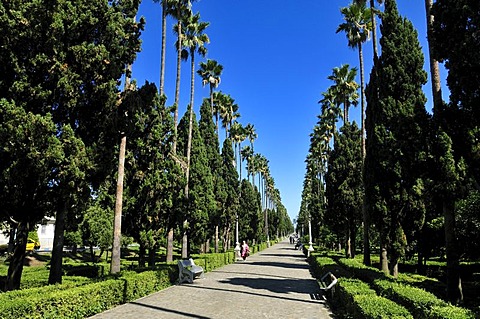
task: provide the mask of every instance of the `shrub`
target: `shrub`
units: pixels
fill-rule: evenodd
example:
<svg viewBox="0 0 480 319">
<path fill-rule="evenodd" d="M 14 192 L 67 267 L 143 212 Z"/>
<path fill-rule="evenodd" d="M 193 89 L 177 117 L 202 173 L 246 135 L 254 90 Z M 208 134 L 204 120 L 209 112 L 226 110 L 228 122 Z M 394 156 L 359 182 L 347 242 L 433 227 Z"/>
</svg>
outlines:
<svg viewBox="0 0 480 319">
<path fill-rule="evenodd" d="M 408 310 L 390 300 L 383 297 L 370 295 L 357 295 L 353 297 L 354 301 L 354 318 L 359 319 L 399 319 L 403 318 L 408 319 L 413 319 L 413 317 L 408 311 Z"/>
<path fill-rule="evenodd" d="M 432 319 L 474 319 L 475 315 L 469 310 L 457 307 L 450 305 L 446 306 L 433 306 L 429 313 L 429 318 Z"/>
</svg>

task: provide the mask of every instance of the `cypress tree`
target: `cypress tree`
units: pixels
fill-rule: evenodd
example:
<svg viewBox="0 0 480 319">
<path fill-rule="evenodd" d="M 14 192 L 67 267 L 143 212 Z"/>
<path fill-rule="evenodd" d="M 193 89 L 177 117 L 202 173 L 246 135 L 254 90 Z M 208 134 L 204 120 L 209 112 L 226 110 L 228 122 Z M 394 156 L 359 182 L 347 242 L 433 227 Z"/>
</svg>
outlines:
<svg viewBox="0 0 480 319">
<path fill-rule="evenodd" d="M 425 171 L 426 149 L 425 129 L 428 123 L 428 118 L 425 108 L 426 100 L 421 87 L 426 83 L 427 76 L 423 69 L 424 59 L 417 37 L 417 33 L 409 20 L 400 17 L 394 0 L 386 1 L 381 28 L 382 37 L 380 41 L 382 48 L 382 54 L 374 65 L 367 90 L 367 151 L 365 163 L 365 180 L 367 208 L 380 234 L 381 260 L 382 271 L 389 272 L 394 276 L 398 274 L 398 259 L 404 255 L 408 237 L 423 225 L 425 206 L 423 201 L 424 191 L 422 176 Z"/>
<path fill-rule="evenodd" d="M 222 203 L 225 199 L 225 194 L 223 190 L 223 182 L 220 168 L 221 166 L 221 159 L 218 138 L 212 117 L 210 101 L 205 98 L 200 108 L 200 113 L 199 130 L 204 142 L 208 161 L 208 166 L 210 167 L 212 175 L 214 192 L 216 205 L 209 215 L 209 230 L 214 228 L 214 242 L 215 252 L 219 252 L 219 240 L 220 214 Z"/>
<path fill-rule="evenodd" d="M 445 66 L 448 71 L 447 82 L 450 92 L 450 102 L 441 109 L 435 109 L 434 117 L 439 129 L 437 146 L 439 151 L 436 157 L 440 175 L 434 175 L 439 191 L 439 196 L 445 220 L 445 230 L 447 265 L 447 297 L 454 303 L 462 302 L 463 296 L 459 265 L 460 254 L 458 250 L 457 233 L 455 203 L 462 195 L 462 190 L 475 188 L 479 191 L 480 169 L 480 159 L 478 155 L 479 144 L 480 92 L 480 44 L 478 40 L 478 27 L 480 19 L 480 2 L 472 0 L 463 0 L 453 1 L 437 0 L 433 5 L 431 12 L 434 19 L 430 36 L 433 57 L 441 62 L 445 62 Z M 474 186 L 464 187 L 469 184 Z"/>
<path fill-rule="evenodd" d="M 191 244 L 200 245 L 204 243 L 207 238 L 207 233 L 206 231 L 209 219 L 209 214 L 215 210 L 215 200 L 212 174 L 210 169 L 205 146 L 199 131 L 198 123 L 193 113 L 192 142 L 189 185 L 189 195 L 187 199 L 183 218 L 188 222 L 184 226 L 184 232 L 186 232 L 188 239 L 188 256 L 191 250 Z M 178 141 L 177 152 L 181 152 L 186 157 L 188 132 L 189 111 L 187 111 L 180 121 L 178 128 Z"/>
<path fill-rule="evenodd" d="M 341 129 L 341 133 L 336 136 L 333 150 L 329 158 L 329 167 L 327 175 L 327 183 L 326 196 L 327 196 L 329 224 L 345 239 L 346 244 L 345 248 L 347 257 L 354 257 L 356 248 L 355 241 L 357 231 L 362 219 L 363 190 L 362 171 L 361 138 L 361 132 L 356 123 L 350 124 L 346 123 Z"/>
<path fill-rule="evenodd" d="M 248 181 L 244 179 L 241 183 L 241 196 L 239 200 L 239 206 L 238 210 L 239 220 L 239 241 L 246 240 L 251 244 L 254 240 L 258 242 L 259 238 L 259 233 L 261 230 L 261 224 L 263 221 L 261 215 L 260 203 L 257 200 L 257 194 L 255 189 L 253 185 Z"/>
<path fill-rule="evenodd" d="M 123 221 L 125 233 L 134 238 L 143 249 L 149 249 L 150 259 L 150 266 L 153 266 L 155 252 L 166 234 L 170 221 L 174 219 L 176 214 L 175 206 L 180 206 L 183 200 L 184 177 L 180 167 L 168 156 L 172 150 L 172 143 L 173 119 L 166 107 L 164 98 L 159 98 L 155 85 L 147 83 L 137 91 L 128 91 L 118 112 L 119 116 L 129 114 L 125 118 L 128 122 L 126 132 L 129 143 L 126 156 L 125 196 L 124 217 Z M 139 260 L 143 262 L 143 256 L 141 255 Z"/>
<path fill-rule="evenodd" d="M 235 218 L 238 207 L 239 199 L 239 189 L 238 174 L 234 166 L 234 153 L 231 140 L 229 139 L 225 139 L 223 144 L 221 156 L 222 158 L 222 162 L 221 173 L 224 185 L 225 199 L 221 208 L 221 220 L 223 227 L 223 231 L 222 238 L 223 236 L 224 252 L 227 248 L 230 241 L 230 234 L 235 224 Z"/>
</svg>

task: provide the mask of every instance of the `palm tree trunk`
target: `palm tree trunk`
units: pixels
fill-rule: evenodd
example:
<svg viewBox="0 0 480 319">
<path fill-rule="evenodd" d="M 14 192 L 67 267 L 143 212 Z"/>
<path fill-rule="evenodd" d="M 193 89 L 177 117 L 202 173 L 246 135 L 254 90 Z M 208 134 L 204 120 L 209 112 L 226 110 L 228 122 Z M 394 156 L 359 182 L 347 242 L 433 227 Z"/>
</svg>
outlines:
<svg viewBox="0 0 480 319">
<path fill-rule="evenodd" d="M 191 94 L 189 108 L 189 127 L 188 131 L 187 152 L 186 182 L 185 189 L 185 194 L 187 201 L 187 206 L 188 208 L 189 188 L 189 180 L 191 157 L 192 140 L 193 124 L 193 112 L 194 90 L 194 70 L 195 66 L 194 61 L 194 52 L 191 52 Z M 183 225 L 184 229 L 182 245 L 182 258 L 188 258 L 188 234 L 187 229 L 188 220 L 185 219 Z"/>
<path fill-rule="evenodd" d="M 360 76 L 361 74 L 361 127 L 362 161 L 364 161 L 366 153 L 365 128 L 365 95 L 364 64 L 362 44 L 359 44 Z M 363 230 L 363 263 L 369 266 L 371 265 L 370 252 L 369 229 L 369 224 L 368 213 L 366 207 L 365 198 L 362 204 Z"/>
<path fill-rule="evenodd" d="M 365 157 L 366 148 L 365 141 L 365 91 L 364 66 L 363 53 L 362 44 L 360 43 L 358 47 L 359 49 L 359 56 L 360 70 L 361 86 L 360 90 L 361 90 L 361 139 L 361 144 L 362 150 L 361 148 L 362 159 L 366 158 Z"/>
<path fill-rule="evenodd" d="M 434 106 L 434 110 L 438 110 L 441 106 L 443 102 L 442 101 L 442 93 L 441 88 L 440 73 L 438 63 L 432 56 L 433 52 L 432 47 L 430 43 L 430 36 L 434 18 L 431 14 L 431 9 L 433 5 L 433 0 L 425 0 L 426 15 L 427 25 L 427 35 L 429 51 L 430 61 L 430 70 L 432 85 L 433 102 Z"/>
<path fill-rule="evenodd" d="M 181 44 L 182 36 L 182 29 L 180 21 L 178 21 L 177 28 L 178 28 L 177 61 L 177 71 L 176 82 L 174 109 L 175 107 L 174 115 L 174 130 L 173 151 L 176 155 L 177 138 L 178 114 L 179 100 L 180 88 L 181 66 L 181 60 L 182 42 Z"/>
<path fill-rule="evenodd" d="M 375 7 L 374 0 L 370 0 L 370 7 L 372 11 L 372 18 L 371 16 L 372 22 L 372 34 L 374 57 L 374 62 L 378 57 L 378 48 L 377 44 L 376 21 L 376 14 L 374 13 Z"/>
<path fill-rule="evenodd" d="M 159 90 L 160 96 L 164 95 L 164 82 L 165 72 L 166 40 L 166 25 L 167 17 L 166 6 L 165 1 L 162 1 L 162 34 L 161 55 L 161 64 L 160 77 Z"/>
<path fill-rule="evenodd" d="M 122 132 L 121 134 L 118 167 L 118 169 L 115 209 L 114 214 L 113 233 L 112 256 L 110 274 L 116 274 L 120 272 L 120 260 L 121 230 L 121 222 L 123 199 L 124 168 L 125 161 L 126 147 L 127 142 L 126 133 Z M 125 91 L 130 89 L 130 85 L 132 65 L 130 64 L 127 68 L 127 75 L 125 79 L 125 83 L 124 90 Z"/>
<path fill-rule="evenodd" d="M 126 147 L 127 139 L 125 133 L 123 133 L 120 142 L 117 183 L 115 208 L 113 228 L 113 235 L 112 256 L 110 274 L 116 274 L 120 272 L 120 250 L 121 228 L 122 205 L 123 197 L 123 192 L 124 170 Z"/>
<path fill-rule="evenodd" d="M 238 143 L 238 149 L 239 165 L 239 179 L 240 183 L 242 179 L 242 164 L 241 149 L 241 145 L 242 144 Z"/>
<path fill-rule="evenodd" d="M 388 260 L 387 249 L 385 241 L 385 238 L 382 237 L 385 235 L 380 234 L 380 270 L 382 270 L 385 274 L 389 275 Z"/>
<path fill-rule="evenodd" d="M 215 227 L 215 253 L 218 253 L 219 251 L 219 227 L 217 224 Z"/>
<path fill-rule="evenodd" d="M 173 260 L 173 245 L 174 229 L 172 228 L 170 228 L 167 237 L 167 250 L 166 261 L 168 262 L 172 262 Z"/>
</svg>

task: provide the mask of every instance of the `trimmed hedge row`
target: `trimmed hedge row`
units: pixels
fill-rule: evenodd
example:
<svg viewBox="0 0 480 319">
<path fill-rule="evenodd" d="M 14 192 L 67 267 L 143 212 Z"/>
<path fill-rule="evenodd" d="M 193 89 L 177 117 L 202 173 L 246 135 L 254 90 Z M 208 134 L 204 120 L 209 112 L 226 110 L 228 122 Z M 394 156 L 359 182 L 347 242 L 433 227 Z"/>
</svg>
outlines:
<svg viewBox="0 0 480 319">
<path fill-rule="evenodd" d="M 409 286 L 404 284 L 386 280 L 375 280 L 373 285 L 380 295 L 384 296 L 406 307 L 416 318 L 421 319 L 437 318 L 448 319 L 474 319 L 474 314 L 466 309 L 453 306 L 442 300 L 437 298 L 435 295 L 420 288 Z M 431 312 L 435 309 L 434 313 Z"/>
<path fill-rule="evenodd" d="M 334 299 L 335 304 L 341 305 L 343 311 L 347 313 L 347 317 L 353 314 L 353 318 L 366 319 L 394 318 L 413 319 L 413 317 L 406 308 L 386 298 L 377 295 L 375 290 L 371 289 L 368 284 L 358 279 L 349 279 L 341 278 L 338 283 L 338 288 L 336 291 Z"/>
<path fill-rule="evenodd" d="M 353 259 L 347 259 L 343 258 L 338 261 L 355 275 L 354 276 L 372 285 L 377 291 L 379 295 L 384 296 L 404 306 L 417 318 L 421 319 L 425 318 L 460 319 L 474 319 L 474 314 L 470 311 L 463 308 L 453 306 L 438 298 L 433 294 L 422 289 L 397 282 L 393 277 L 386 275 L 381 271 L 372 267 L 368 267 Z M 445 313 L 448 316 L 442 317 Z M 435 309 L 435 313 L 431 312 Z"/>
<path fill-rule="evenodd" d="M 351 277 L 351 274 L 342 267 L 337 264 L 332 258 L 328 257 L 320 256 L 314 252 L 310 257 L 309 261 L 313 275 L 318 279 L 319 279 L 325 274 L 329 272 L 333 273 L 337 278 L 344 277 Z"/>
<path fill-rule="evenodd" d="M 171 286 L 178 278 L 178 269 L 177 262 L 158 265 L 158 270 L 149 270 L 145 271 L 137 270 L 123 271 L 120 277 L 91 283 L 91 279 L 80 277 L 81 278 L 63 277 L 69 279 L 67 283 L 8 292 L 0 294 L 0 319 L 15 318 L 72 319 L 89 317 L 119 305 L 145 296 Z M 233 251 L 227 252 L 194 256 L 195 263 L 203 268 L 207 272 L 219 267 L 235 262 L 235 255 Z M 257 252 L 267 247 L 265 243 L 251 247 L 252 253 Z M 78 280 L 77 284 L 70 279 Z"/>
</svg>

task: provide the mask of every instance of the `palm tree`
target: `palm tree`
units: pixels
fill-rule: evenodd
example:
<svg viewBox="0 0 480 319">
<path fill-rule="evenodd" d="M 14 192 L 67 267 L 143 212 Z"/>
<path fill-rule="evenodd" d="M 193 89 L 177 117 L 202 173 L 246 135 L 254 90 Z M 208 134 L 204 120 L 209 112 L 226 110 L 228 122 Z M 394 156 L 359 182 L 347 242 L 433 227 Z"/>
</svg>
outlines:
<svg viewBox="0 0 480 319">
<path fill-rule="evenodd" d="M 240 144 L 244 141 L 246 137 L 245 133 L 244 128 L 239 122 L 235 121 L 231 126 L 230 135 L 230 137 L 235 146 L 235 161 L 239 171 L 239 180 L 241 181 L 242 177 L 241 176 L 241 149 Z M 237 150 L 238 148 L 238 152 L 237 154 Z"/>
<path fill-rule="evenodd" d="M 183 24 L 182 28 L 184 31 L 183 43 L 182 44 L 188 51 L 191 61 L 191 89 L 189 109 L 189 125 L 187 147 L 187 161 L 186 176 L 185 195 L 188 200 L 189 194 L 189 183 L 190 167 L 191 147 L 192 141 L 194 102 L 194 91 L 195 67 L 194 58 L 196 53 L 197 53 L 204 57 L 207 51 L 205 44 L 210 42 L 207 35 L 203 33 L 210 23 L 206 22 L 201 22 L 199 13 L 185 17 L 181 22 Z M 187 233 L 185 229 L 184 236 L 182 254 L 183 259 L 187 257 Z M 184 221 L 184 228 L 186 228 L 187 221 Z"/>
<path fill-rule="evenodd" d="M 379 11 L 375 8 L 375 2 L 374 0 L 370 0 L 370 5 L 371 15 L 370 17 L 371 21 L 373 42 L 374 60 L 375 61 L 378 57 L 377 36 L 376 29 L 376 15 L 377 15 Z M 366 0 L 354 0 L 353 2 L 355 3 L 362 4 L 366 6 Z M 377 0 L 377 3 L 382 4 L 383 4 L 385 0 Z"/>
<path fill-rule="evenodd" d="M 371 10 L 366 8 L 365 3 L 357 3 L 353 2 L 350 6 L 341 8 L 341 12 L 344 17 L 345 22 L 339 25 L 336 32 L 345 32 L 348 40 L 348 46 L 352 48 L 358 48 L 359 56 L 361 83 L 360 87 L 361 95 L 361 120 L 362 142 L 362 158 L 365 154 L 365 115 L 364 69 L 364 65 L 362 45 L 365 42 L 369 39 L 371 27 Z"/>
<path fill-rule="evenodd" d="M 238 113 L 238 108 L 239 108 L 238 104 L 236 104 L 234 99 L 229 95 L 227 94 L 228 95 L 224 95 L 224 99 L 222 101 L 219 112 L 220 112 L 220 117 L 222 121 L 222 126 L 225 130 L 226 135 L 226 138 L 228 138 L 229 132 L 229 127 L 231 130 L 232 124 L 236 119 L 240 117 L 240 113 Z"/>
<path fill-rule="evenodd" d="M 200 68 L 197 72 L 200 76 L 202 78 L 202 82 L 203 86 L 209 84 L 210 92 L 210 103 L 212 110 L 212 117 L 214 113 L 213 104 L 214 106 L 213 95 L 214 88 L 217 88 L 221 81 L 220 77 L 224 67 L 215 60 L 207 59 L 207 61 L 200 63 Z M 217 135 L 218 133 L 218 117 L 217 119 Z"/>
<path fill-rule="evenodd" d="M 348 114 L 350 105 L 358 105 L 358 95 L 357 90 L 359 86 L 355 79 L 357 73 L 357 69 L 355 68 L 350 69 L 349 64 L 345 64 L 340 67 L 335 67 L 333 70 L 332 75 L 328 76 L 328 79 L 334 81 L 334 85 L 332 85 L 330 94 L 333 94 L 335 100 L 337 105 L 342 104 L 344 105 L 344 123 L 348 122 Z"/>
<path fill-rule="evenodd" d="M 252 150 L 252 153 L 254 149 L 253 145 L 258 136 L 256 133 L 255 128 L 253 124 L 248 123 L 244 128 L 246 137 L 247 138 L 249 139 Z"/>
<path fill-rule="evenodd" d="M 246 160 L 247 162 L 246 168 L 247 172 L 247 180 L 249 180 L 251 172 L 251 161 L 253 157 L 253 149 L 249 146 L 244 146 L 241 151 L 241 161 Z"/>
</svg>

